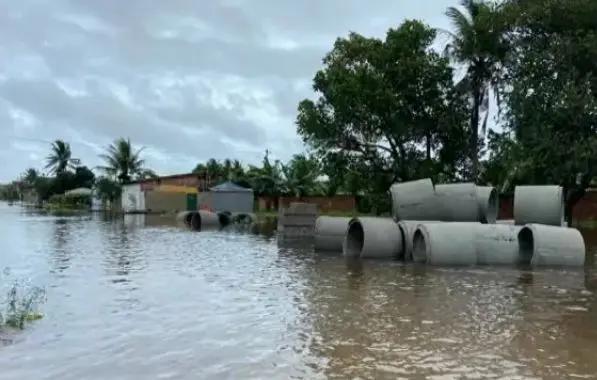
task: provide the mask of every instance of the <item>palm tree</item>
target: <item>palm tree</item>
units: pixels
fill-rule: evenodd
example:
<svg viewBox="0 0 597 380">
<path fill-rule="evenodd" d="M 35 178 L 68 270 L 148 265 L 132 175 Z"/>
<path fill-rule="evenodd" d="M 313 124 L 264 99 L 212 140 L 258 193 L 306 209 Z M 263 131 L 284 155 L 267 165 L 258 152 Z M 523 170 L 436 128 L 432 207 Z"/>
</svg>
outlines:
<svg viewBox="0 0 597 380">
<path fill-rule="evenodd" d="M 135 151 L 129 139 L 119 138 L 106 148 L 106 152 L 98 157 L 105 161 L 106 165 L 97 167 L 108 175 L 116 179 L 122 184 L 127 183 L 134 179 L 139 179 L 148 174 L 148 170 L 144 168 L 145 160 L 141 158 L 141 154 L 144 148 L 141 148 Z"/>
<path fill-rule="evenodd" d="M 76 159 L 75 161 L 72 157 L 72 153 L 70 145 L 62 140 L 58 139 L 53 142 L 51 146 L 51 153 L 47 156 L 45 169 L 49 169 L 51 174 L 59 175 L 64 173 L 70 168 L 74 168 Z"/>
<path fill-rule="evenodd" d="M 484 138 L 487 126 L 490 91 L 493 87 L 499 104 L 499 94 L 497 90 L 499 66 L 507 51 L 507 45 L 504 40 L 505 25 L 501 21 L 500 13 L 494 5 L 480 0 L 460 0 L 460 6 L 465 10 L 462 11 L 455 7 L 449 7 L 445 13 L 450 20 L 454 28 L 454 32 L 447 32 L 452 41 L 446 46 L 445 53 L 456 63 L 466 65 L 468 71 L 458 86 L 470 96 L 472 109 L 470 117 L 471 137 L 470 155 L 472 163 L 471 176 L 473 181 L 477 181 L 478 171 L 478 141 L 480 136 Z M 483 120 L 480 124 L 481 117 L 484 112 Z"/>
<path fill-rule="evenodd" d="M 33 188 L 35 187 L 40 176 L 38 172 L 35 168 L 30 168 L 25 171 L 25 172 L 23 176 L 23 183 L 29 188 Z"/>
</svg>

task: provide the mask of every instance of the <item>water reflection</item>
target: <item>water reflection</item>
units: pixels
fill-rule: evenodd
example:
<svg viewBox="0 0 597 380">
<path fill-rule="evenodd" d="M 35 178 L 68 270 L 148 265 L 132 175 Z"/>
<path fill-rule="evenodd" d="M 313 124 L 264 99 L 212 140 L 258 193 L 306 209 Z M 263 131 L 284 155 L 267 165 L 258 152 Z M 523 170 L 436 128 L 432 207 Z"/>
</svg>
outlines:
<svg viewBox="0 0 597 380">
<path fill-rule="evenodd" d="M 54 230 L 52 235 L 54 248 L 51 251 L 52 255 L 53 271 L 56 273 L 61 273 L 70 267 L 71 261 L 71 251 L 68 246 L 71 225 L 67 219 L 60 218 L 53 220 Z"/>
<path fill-rule="evenodd" d="M 597 368 L 593 355 L 597 348 L 597 272 L 590 266 L 584 271 L 525 271 L 507 268 L 442 269 L 378 261 L 369 262 L 345 261 L 340 255 L 315 255 L 310 246 L 280 246 L 270 237 L 228 230 L 198 233 L 165 225 L 147 216 L 110 219 L 95 215 L 91 218 L 61 218 L 24 214 L 0 208 L 0 231 L 10 231 L 8 254 L 0 256 L 0 266 L 11 266 L 19 276 L 36 278 L 37 285 L 50 285 L 44 319 L 22 333 L 13 345 L 0 348 L 1 379 L 137 379 L 141 378 L 208 379 L 450 379 L 473 378 L 536 379 L 594 378 Z M 58 266 L 60 257 L 67 257 L 70 269 L 61 277 L 38 275 Z"/>
</svg>

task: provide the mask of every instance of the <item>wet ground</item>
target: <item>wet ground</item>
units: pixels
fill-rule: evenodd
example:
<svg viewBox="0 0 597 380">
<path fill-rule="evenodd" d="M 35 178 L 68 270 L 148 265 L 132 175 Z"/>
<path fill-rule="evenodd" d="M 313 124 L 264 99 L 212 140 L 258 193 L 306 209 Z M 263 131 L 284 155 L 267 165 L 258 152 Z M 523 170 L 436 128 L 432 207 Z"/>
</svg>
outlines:
<svg viewBox="0 0 597 380">
<path fill-rule="evenodd" d="M 158 217 L 132 216 L 116 221 L 98 215 L 69 217 L 40 216 L 0 203 L 1 268 L 10 267 L 8 279 L 20 279 L 46 288 L 48 302 L 42 307 L 45 317 L 22 332 L 8 335 L 13 343 L 0 348 L 0 380 L 34 380 L 231 379 L 536 379 L 597 378 L 597 275 L 591 262 L 587 270 L 521 272 L 510 268 L 454 269 L 431 269 L 386 262 L 365 263 L 361 274 L 337 256 L 316 255 L 301 249 L 278 249 L 275 239 L 263 235 L 216 232 L 196 233 L 176 228 L 171 221 Z M 596 239 L 587 235 L 588 243 Z"/>
</svg>

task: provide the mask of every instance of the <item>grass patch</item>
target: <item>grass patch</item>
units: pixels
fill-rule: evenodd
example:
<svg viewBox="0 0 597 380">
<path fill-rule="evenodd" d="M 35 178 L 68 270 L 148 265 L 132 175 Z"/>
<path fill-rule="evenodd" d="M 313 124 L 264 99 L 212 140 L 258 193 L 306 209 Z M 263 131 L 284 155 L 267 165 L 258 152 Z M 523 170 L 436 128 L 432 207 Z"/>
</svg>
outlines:
<svg viewBox="0 0 597 380">
<path fill-rule="evenodd" d="M 37 287 L 26 287 L 15 281 L 8 289 L 5 300 L 0 311 L 0 332 L 6 328 L 19 329 L 24 329 L 26 324 L 43 318 L 39 310 L 39 306 L 45 302 L 45 293 L 44 289 Z"/>
<path fill-rule="evenodd" d="M 573 226 L 582 229 L 597 229 L 597 220 L 585 220 L 579 221 L 573 220 Z"/>
<path fill-rule="evenodd" d="M 375 216 L 372 214 L 360 213 L 355 210 L 351 211 L 333 211 L 318 213 L 319 216 L 328 216 L 347 217 L 370 216 Z M 255 213 L 259 218 L 274 217 L 278 217 L 278 211 L 272 210 L 270 211 L 256 211 Z"/>
</svg>

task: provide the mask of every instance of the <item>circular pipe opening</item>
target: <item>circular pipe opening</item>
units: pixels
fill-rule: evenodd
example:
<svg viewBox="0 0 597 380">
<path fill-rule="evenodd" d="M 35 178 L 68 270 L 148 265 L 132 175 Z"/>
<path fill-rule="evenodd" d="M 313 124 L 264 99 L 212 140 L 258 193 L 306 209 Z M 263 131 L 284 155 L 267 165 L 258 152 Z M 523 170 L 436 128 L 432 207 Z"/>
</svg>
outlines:
<svg viewBox="0 0 597 380">
<path fill-rule="evenodd" d="M 218 215 L 217 213 L 220 225 L 220 226 L 224 227 L 228 226 L 231 222 L 231 214 L 225 211 L 223 212 L 219 212 Z"/>
<path fill-rule="evenodd" d="M 359 221 L 352 221 L 348 227 L 346 238 L 345 247 L 345 256 L 352 258 L 360 257 L 364 246 L 364 231 L 362 225 Z"/>
<path fill-rule="evenodd" d="M 190 212 L 186 213 L 184 221 L 186 226 L 189 227 L 191 227 L 192 224 L 193 212 Z"/>
<path fill-rule="evenodd" d="M 534 239 L 532 229 L 527 227 L 523 227 L 518 234 L 519 260 L 519 264 L 524 265 L 530 265 L 534 254 Z"/>
<path fill-rule="evenodd" d="M 493 187 L 490 192 L 487 207 L 485 218 L 485 222 L 489 224 L 495 224 L 498 215 L 499 209 L 499 199 L 497 190 Z"/>
<path fill-rule="evenodd" d="M 427 243 L 424 234 L 418 227 L 414 234 L 413 239 L 413 261 L 421 263 L 425 263 L 427 260 L 427 248 L 428 250 Z"/>
<path fill-rule="evenodd" d="M 198 231 L 201 230 L 202 221 L 201 220 L 201 214 L 198 212 L 193 212 L 192 215 L 191 224 L 191 228 Z"/>
<path fill-rule="evenodd" d="M 398 259 L 402 259 L 407 260 L 411 258 L 406 257 L 406 255 L 407 243 L 406 245 L 407 234 L 403 225 L 399 224 L 398 223 L 398 228 L 400 232 L 401 236 L 401 247 Z"/>
</svg>

